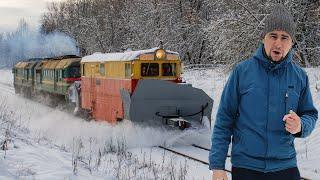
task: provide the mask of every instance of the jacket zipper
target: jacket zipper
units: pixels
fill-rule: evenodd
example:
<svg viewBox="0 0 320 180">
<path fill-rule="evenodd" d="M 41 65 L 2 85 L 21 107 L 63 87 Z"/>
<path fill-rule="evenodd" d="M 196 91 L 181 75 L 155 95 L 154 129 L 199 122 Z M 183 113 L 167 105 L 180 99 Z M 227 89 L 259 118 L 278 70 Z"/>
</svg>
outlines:
<svg viewBox="0 0 320 180">
<path fill-rule="evenodd" d="M 288 95 L 288 91 L 286 91 L 285 98 L 285 115 L 289 113 L 290 109 L 288 109 L 288 100 L 289 96 Z M 287 135 L 291 134 L 289 132 L 285 130 L 286 135 Z M 283 122 L 284 126 L 283 128 L 285 128 L 285 123 L 287 122 Z"/>
<path fill-rule="evenodd" d="M 268 105 L 267 108 L 267 120 L 265 129 L 266 135 L 266 145 L 265 160 L 265 169 L 267 169 L 267 159 L 266 161 L 268 154 L 268 123 L 269 119 L 268 121 L 269 117 L 269 106 L 270 102 L 268 101 L 270 101 L 269 94 L 267 96 Z M 268 87 L 267 92 L 269 92 L 270 86 L 270 70 L 267 74 L 268 79 L 267 83 L 268 81 Z"/>
<path fill-rule="evenodd" d="M 285 111 L 284 111 L 286 115 L 288 113 L 287 109 L 288 99 L 288 92 L 286 90 L 285 99 Z"/>
</svg>

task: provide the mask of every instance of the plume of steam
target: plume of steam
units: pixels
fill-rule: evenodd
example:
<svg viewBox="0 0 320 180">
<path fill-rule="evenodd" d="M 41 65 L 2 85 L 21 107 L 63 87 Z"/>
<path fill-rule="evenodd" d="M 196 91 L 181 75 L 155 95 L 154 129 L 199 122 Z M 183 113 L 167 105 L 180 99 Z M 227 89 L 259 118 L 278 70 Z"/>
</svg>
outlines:
<svg viewBox="0 0 320 180">
<path fill-rule="evenodd" d="M 38 31 L 30 29 L 27 23 L 23 20 L 21 20 L 17 29 L 15 32 L 10 33 L 0 36 L 0 67 L 3 66 L 12 67 L 17 61 L 24 60 L 32 58 L 43 58 L 48 57 L 59 56 L 69 54 L 79 55 L 79 51 L 76 45 L 75 40 L 63 33 L 59 32 L 48 34 L 42 34 Z"/>
</svg>

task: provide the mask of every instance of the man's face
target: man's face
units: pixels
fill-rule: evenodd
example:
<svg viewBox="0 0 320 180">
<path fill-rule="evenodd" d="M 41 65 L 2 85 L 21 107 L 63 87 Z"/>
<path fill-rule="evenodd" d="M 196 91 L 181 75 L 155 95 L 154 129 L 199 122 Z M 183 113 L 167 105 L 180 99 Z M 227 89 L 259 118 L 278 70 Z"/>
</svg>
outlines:
<svg viewBox="0 0 320 180">
<path fill-rule="evenodd" d="M 274 61 L 280 61 L 287 55 L 291 48 L 293 44 L 292 38 L 290 36 L 287 32 L 275 30 L 276 31 L 272 31 L 266 34 L 263 40 L 264 44 L 265 51 L 268 57 L 269 57 Z"/>
</svg>

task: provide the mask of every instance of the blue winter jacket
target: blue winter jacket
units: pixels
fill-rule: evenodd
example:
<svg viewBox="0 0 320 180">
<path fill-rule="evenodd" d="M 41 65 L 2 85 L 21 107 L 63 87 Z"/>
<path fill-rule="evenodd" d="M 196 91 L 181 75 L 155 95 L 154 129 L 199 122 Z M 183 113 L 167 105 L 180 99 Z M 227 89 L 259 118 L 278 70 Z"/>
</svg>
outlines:
<svg viewBox="0 0 320 180">
<path fill-rule="evenodd" d="M 228 148 L 232 136 L 231 162 L 234 167 L 240 167 L 265 172 L 271 172 L 285 169 L 297 166 L 296 161 L 296 154 L 294 144 L 295 136 L 304 137 L 309 136 L 314 127 L 319 114 L 313 104 L 311 93 L 309 87 L 308 77 L 304 71 L 298 66 L 292 62 L 292 50 L 281 63 L 277 64 L 273 63 L 265 57 L 263 51 L 264 47 L 262 43 L 252 58 L 238 64 L 235 68 L 230 76 L 222 94 L 220 103 L 212 136 L 212 144 L 211 151 L 209 155 L 210 169 L 224 169 Z M 295 135 L 286 132 L 283 118 L 290 110 L 295 111 L 301 119 L 302 125 L 302 132 Z"/>
</svg>

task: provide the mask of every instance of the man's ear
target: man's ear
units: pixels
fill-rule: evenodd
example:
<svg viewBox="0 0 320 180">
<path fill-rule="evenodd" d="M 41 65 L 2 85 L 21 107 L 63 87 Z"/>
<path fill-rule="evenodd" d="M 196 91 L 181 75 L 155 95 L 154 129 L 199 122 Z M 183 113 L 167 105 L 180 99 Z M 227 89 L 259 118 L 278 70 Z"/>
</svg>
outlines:
<svg viewBox="0 0 320 180">
<path fill-rule="evenodd" d="M 297 41 L 295 37 L 293 38 L 292 39 L 292 46 L 293 48 L 297 47 Z"/>
</svg>

